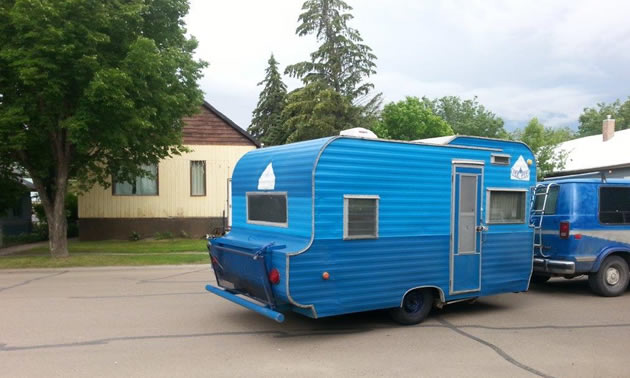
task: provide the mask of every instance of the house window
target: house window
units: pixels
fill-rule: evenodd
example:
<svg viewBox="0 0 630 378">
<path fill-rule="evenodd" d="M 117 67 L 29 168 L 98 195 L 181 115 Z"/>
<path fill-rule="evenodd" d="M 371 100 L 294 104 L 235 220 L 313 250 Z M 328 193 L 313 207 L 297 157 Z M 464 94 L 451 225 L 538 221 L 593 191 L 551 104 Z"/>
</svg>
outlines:
<svg viewBox="0 0 630 378">
<path fill-rule="evenodd" d="M 379 197 L 370 195 L 344 195 L 344 239 L 365 239 L 378 238 L 378 209 Z"/>
<path fill-rule="evenodd" d="M 525 222 L 525 207 L 526 191 L 514 190 L 489 190 L 489 197 L 488 201 L 489 205 L 489 210 L 488 223 L 511 224 Z"/>
<path fill-rule="evenodd" d="M 630 187 L 601 187 L 600 190 L 599 217 L 600 222 L 604 224 L 630 224 Z"/>
<path fill-rule="evenodd" d="M 126 195 L 147 196 L 158 195 L 158 168 L 156 164 L 151 165 L 145 165 L 140 168 L 149 174 L 146 176 L 137 176 L 130 182 L 119 182 L 114 179 L 114 183 L 112 187 L 113 195 Z"/>
<path fill-rule="evenodd" d="M 247 202 L 247 221 L 248 223 L 282 227 L 288 227 L 288 221 L 287 198 L 287 192 L 250 192 L 246 194 Z"/>
<path fill-rule="evenodd" d="M 206 196 L 206 161 L 190 161 L 190 179 L 191 187 L 190 196 Z"/>
<path fill-rule="evenodd" d="M 559 190 L 559 186 L 553 185 L 549 190 L 547 194 L 547 199 L 545 204 L 544 215 L 556 214 L 557 202 Z M 535 199 L 534 206 L 534 210 L 538 211 L 542 210 L 543 204 L 545 200 L 545 196 L 540 193 L 544 193 L 547 190 L 545 185 L 545 187 L 539 187 L 536 191 L 537 195 Z"/>
</svg>

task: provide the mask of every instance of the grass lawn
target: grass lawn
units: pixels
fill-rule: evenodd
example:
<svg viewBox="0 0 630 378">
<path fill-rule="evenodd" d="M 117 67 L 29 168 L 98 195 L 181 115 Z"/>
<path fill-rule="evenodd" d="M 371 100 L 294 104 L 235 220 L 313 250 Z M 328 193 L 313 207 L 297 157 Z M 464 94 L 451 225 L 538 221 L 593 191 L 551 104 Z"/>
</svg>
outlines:
<svg viewBox="0 0 630 378">
<path fill-rule="evenodd" d="M 27 268 L 72 267 L 97 266 L 126 266 L 149 265 L 184 264 L 207 263 L 209 262 L 206 246 L 206 241 L 202 239 L 169 239 L 165 240 L 117 241 L 112 240 L 93 242 L 73 241 L 69 242 L 70 257 L 63 259 L 51 259 L 48 247 L 40 247 L 5 256 L 0 256 L 0 269 Z"/>
</svg>

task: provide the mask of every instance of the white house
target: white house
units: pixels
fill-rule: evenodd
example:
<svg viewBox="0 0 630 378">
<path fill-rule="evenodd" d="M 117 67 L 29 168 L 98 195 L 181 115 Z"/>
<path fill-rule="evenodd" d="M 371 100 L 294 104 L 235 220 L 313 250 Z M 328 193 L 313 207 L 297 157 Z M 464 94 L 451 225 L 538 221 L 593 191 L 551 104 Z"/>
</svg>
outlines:
<svg viewBox="0 0 630 378">
<path fill-rule="evenodd" d="M 552 174 L 549 176 L 570 176 L 574 175 L 586 178 L 599 178 L 603 173 L 606 178 L 630 178 L 630 129 L 615 131 L 615 120 L 610 118 L 603 121 L 602 134 L 589 136 L 572 140 L 559 144 L 556 148 L 557 153 L 563 151 L 566 155 L 566 161 L 563 169 Z"/>
</svg>

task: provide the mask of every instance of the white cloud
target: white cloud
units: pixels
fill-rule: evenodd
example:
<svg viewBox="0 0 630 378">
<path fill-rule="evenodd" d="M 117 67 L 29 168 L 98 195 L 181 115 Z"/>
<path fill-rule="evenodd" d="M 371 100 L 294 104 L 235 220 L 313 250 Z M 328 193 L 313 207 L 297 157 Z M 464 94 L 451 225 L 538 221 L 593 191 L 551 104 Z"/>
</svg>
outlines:
<svg viewBox="0 0 630 378">
<path fill-rule="evenodd" d="M 523 124 L 535 115 L 548 125 L 575 125 L 583 108 L 601 102 L 629 96 L 630 67 L 630 3 L 624 0 L 486 1 L 421 1 L 409 0 L 369 1 L 347 0 L 354 7 L 351 25 L 359 30 L 365 41 L 378 57 L 378 74 L 371 79 L 387 101 L 398 100 L 407 95 L 437 97 L 447 95 L 470 97 L 477 95 L 481 103 L 511 124 Z M 256 84 L 262 79 L 269 54 L 273 51 L 282 66 L 306 59 L 315 46 L 313 37 L 300 38 L 294 35 L 302 0 L 264 2 L 252 0 L 217 2 L 194 0 L 188 18 L 189 31 L 201 41 L 197 55 L 211 63 L 201 84 L 207 99 L 243 127 L 248 126 L 260 89 Z M 300 82 L 287 79 L 290 88 L 295 88 Z"/>
</svg>

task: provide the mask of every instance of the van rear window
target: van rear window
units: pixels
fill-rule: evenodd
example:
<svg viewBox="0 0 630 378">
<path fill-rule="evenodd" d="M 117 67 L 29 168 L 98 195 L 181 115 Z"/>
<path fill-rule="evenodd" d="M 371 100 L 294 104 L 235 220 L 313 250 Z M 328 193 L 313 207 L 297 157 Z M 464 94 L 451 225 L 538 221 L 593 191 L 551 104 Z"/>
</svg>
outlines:
<svg viewBox="0 0 630 378">
<path fill-rule="evenodd" d="M 557 202 L 559 190 L 559 186 L 552 186 L 549 190 L 547 196 L 547 200 L 545 204 L 544 214 L 547 215 L 552 214 L 556 214 Z M 539 187 L 536 191 L 537 195 L 535 199 L 534 205 L 534 209 L 538 211 L 542 210 L 545 196 L 540 194 L 545 192 L 546 186 L 544 187 Z"/>
<path fill-rule="evenodd" d="M 626 187 L 600 187 L 599 221 L 604 224 L 630 224 L 630 188 Z"/>
<path fill-rule="evenodd" d="M 288 227 L 287 196 L 286 192 L 251 192 L 247 194 L 247 221 L 250 223 L 266 225 L 284 227 Z"/>
</svg>

